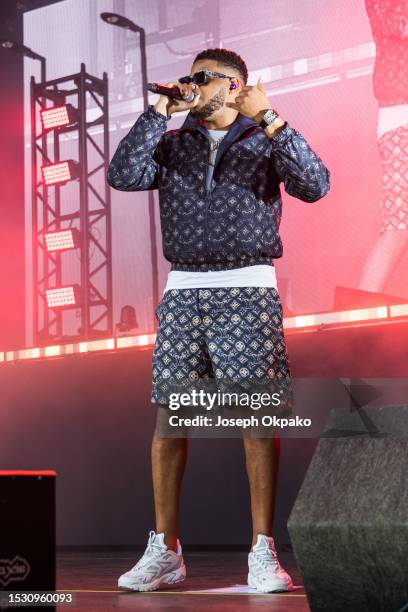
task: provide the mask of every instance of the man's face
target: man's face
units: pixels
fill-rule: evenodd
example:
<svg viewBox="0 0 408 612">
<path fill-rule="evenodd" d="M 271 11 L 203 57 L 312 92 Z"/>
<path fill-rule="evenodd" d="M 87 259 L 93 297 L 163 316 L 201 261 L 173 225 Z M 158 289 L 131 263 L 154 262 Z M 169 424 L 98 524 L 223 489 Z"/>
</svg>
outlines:
<svg viewBox="0 0 408 612">
<path fill-rule="evenodd" d="M 216 78 L 210 78 L 206 84 L 196 87 L 194 91 L 200 93 L 200 98 L 196 107 L 190 110 L 191 115 L 199 119 L 213 119 L 217 116 L 221 115 L 227 107 L 225 105 L 225 101 L 232 101 L 239 91 L 238 77 L 233 70 L 218 64 L 216 60 L 200 60 L 193 64 L 190 75 L 204 69 L 218 72 L 232 76 L 237 78 L 237 88 L 231 92 L 229 88 L 231 83 L 230 79 Z"/>
</svg>

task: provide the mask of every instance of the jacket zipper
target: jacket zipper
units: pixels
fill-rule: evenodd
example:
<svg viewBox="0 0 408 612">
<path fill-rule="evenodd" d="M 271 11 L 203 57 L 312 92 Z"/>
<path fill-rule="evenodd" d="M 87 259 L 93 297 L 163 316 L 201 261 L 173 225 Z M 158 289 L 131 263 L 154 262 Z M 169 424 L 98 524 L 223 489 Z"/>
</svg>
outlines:
<svg viewBox="0 0 408 612">
<path fill-rule="evenodd" d="M 205 241 L 205 254 L 207 258 L 209 254 L 209 240 L 208 219 L 208 213 L 211 196 L 211 192 L 209 190 L 206 195 L 206 199 L 205 218 L 205 226 L 204 231 L 205 237 L 204 235 Z"/>
<path fill-rule="evenodd" d="M 205 234 L 204 238 L 205 250 L 205 255 L 208 256 L 209 252 L 209 244 L 208 221 L 208 212 L 211 199 L 211 195 L 212 191 L 211 186 L 213 181 L 215 170 L 215 165 L 214 167 L 213 174 L 211 179 L 211 183 L 208 190 L 206 187 L 206 195 L 205 218 L 204 230 Z M 206 135 L 207 149 L 207 171 L 205 175 L 205 182 L 207 178 L 209 164 L 210 142 Z M 237 137 L 238 138 L 245 132 L 254 126 L 247 126 Z"/>
<path fill-rule="evenodd" d="M 208 223 L 208 213 L 211 197 L 211 183 L 208 190 L 206 186 L 206 197 L 205 212 L 204 235 L 204 250 L 206 258 L 208 258 L 209 250 L 209 246 Z M 206 137 L 207 147 L 207 163 L 205 176 L 205 180 L 207 183 L 207 179 L 209 167 L 210 143 L 208 137 Z M 212 184 L 213 177 L 211 177 L 211 182 Z"/>
</svg>

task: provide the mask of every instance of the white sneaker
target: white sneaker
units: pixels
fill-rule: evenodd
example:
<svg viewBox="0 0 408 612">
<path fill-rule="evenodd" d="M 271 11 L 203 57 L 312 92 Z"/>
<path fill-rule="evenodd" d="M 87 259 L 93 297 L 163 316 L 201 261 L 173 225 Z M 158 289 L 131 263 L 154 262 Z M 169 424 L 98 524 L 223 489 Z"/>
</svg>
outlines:
<svg viewBox="0 0 408 612">
<path fill-rule="evenodd" d="M 182 554 L 182 550 L 179 540 L 177 540 L 177 552 L 168 549 L 164 542 L 164 533 L 157 534 L 153 531 L 150 531 L 147 547 L 142 557 L 131 570 L 120 576 L 118 582 L 118 587 L 139 591 L 151 591 L 183 581 L 186 576 L 186 570 Z"/>
<path fill-rule="evenodd" d="M 248 584 L 251 588 L 255 588 L 259 592 L 265 592 L 289 591 L 294 588 L 291 578 L 282 567 L 278 560 L 273 537 L 269 537 L 259 534 L 256 543 L 249 554 L 248 559 L 249 572 L 248 575 Z"/>
</svg>

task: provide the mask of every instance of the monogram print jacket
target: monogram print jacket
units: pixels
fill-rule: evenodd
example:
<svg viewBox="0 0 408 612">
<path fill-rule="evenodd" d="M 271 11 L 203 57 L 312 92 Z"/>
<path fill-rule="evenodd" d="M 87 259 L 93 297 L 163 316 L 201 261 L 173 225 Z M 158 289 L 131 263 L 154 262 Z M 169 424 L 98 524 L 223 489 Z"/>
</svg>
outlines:
<svg viewBox="0 0 408 612">
<path fill-rule="evenodd" d="M 224 270 L 257 264 L 273 264 L 273 259 L 282 256 L 282 245 L 279 233 L 282 206 L 280 188 L 282 181 L 287 193 L 306 202 L 315 202 L 329 191 L 329 172 L 301 134 L 287 124 L 275 137 L 270 138 L 256 122 L 239 114 L 218 148 L 211 187 L 207 192 L 206 181 L 209 157 L 209 136 L 202 122 L 188 115 L 181 128 L 165 132 L 169 119 L 149 105 L 148 110 L 141 114 L 129 132 L 120 142 L 109 166 L 107 178 L 110 187 L 124 191 L 159 190 L 160 215 L 164 257 L 172 263 L 171 269 L 190 271 Z"/>
</svg>

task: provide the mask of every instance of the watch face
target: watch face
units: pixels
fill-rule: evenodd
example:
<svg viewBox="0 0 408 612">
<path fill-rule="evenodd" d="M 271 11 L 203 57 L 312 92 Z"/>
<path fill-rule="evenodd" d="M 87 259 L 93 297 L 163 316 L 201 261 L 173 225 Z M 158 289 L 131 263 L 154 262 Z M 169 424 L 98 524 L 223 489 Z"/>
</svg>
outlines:
<svg viewBox="0 0 408 612">
<path fill-rule="evenodd" d="M 264 114 L 263 119 L 267 124 L 271 124 L 274 120 L 275 121 L 278 116 L 278 114 L 273 110 L 269 110 Z"/>
</svg>

